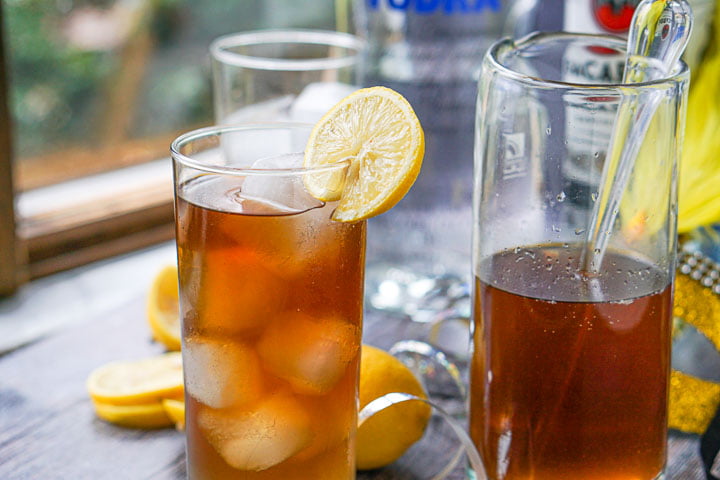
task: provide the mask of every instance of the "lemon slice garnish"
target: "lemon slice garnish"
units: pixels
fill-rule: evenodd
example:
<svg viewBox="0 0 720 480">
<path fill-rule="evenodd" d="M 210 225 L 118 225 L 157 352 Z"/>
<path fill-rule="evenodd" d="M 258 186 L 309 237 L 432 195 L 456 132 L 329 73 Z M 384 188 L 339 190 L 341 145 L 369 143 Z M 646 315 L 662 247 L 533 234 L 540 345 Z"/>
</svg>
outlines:
<svg viewBox="0 0 720 480">
<path fill-rule="evenodd" d="M 356 91 L 334 106 L 313 128 L 305 150 L 304 167 L 314 167 L 341 162 L 350 157 L 351 163 L 338 205 L 332 216 L 333 220 L 345 222 L 354 222 L 378 215 L 390 209 L 405 196 L 420 172 L 424 151 L 424 135 L 421 125 L 408 101 L 398 93 L 385 87 L 373 87 Z M 324 201 L 334 200 L 334 192 L 339 192 L 337 175 L 322 173 L 305 178 L 305 186 L 313 196 Z"/>
<path fill-rule="evenodd" d="M 183 388 L 182 359 L 179 352 L 172 352 L 166 354 L 136 361 L 111 363 L 98 368 L 89 375 L 87 382 L 87 389 L 94 402 L 113 405 L 135 406 L 153 403 L 159 403 L 165 398 L 182 398 Z"/>
<path fill-rule="evenodd" d="M 181 347 L 178 292 L 178 271 L 176 266 L 170 265 L 162 269 L 156 276 L 153 281 L 149 292 L 147 304 L 147 314 L 148 322 L 154 338 L 173 351 L 179 351 Z"/>
<path fill-rule="evenodd" d="M 161 402 L 157 402 L 148 404 L 132 405 L 116 405 L 93 401 L 94 408 L 97 416 L 111 423 L 125 427 L 132 428 L 162 428 L 174 425 L 174 419 L 170 418 Z"/>
</svg>

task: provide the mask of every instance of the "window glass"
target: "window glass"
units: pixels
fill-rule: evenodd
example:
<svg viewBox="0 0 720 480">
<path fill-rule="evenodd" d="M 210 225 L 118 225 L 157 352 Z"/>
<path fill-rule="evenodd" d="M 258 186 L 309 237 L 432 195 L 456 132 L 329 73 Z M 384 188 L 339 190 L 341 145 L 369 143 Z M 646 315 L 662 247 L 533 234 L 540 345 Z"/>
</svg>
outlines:
<svg viewBox="0 0 720 480">
<path fill-rule="evenodd" d="M 169 141 L 180 131 L 211 123 L 212 115 L 211 88 L 207 50 L 212 39 L 220 35 L 244 30 L 289 27 L 334 29 L 334 1 L 256 0 L 2 0 L 9 68 L 11 106 L 18 189 L 23 190 L 67 178 L 166 156 Z"/>
</svg>

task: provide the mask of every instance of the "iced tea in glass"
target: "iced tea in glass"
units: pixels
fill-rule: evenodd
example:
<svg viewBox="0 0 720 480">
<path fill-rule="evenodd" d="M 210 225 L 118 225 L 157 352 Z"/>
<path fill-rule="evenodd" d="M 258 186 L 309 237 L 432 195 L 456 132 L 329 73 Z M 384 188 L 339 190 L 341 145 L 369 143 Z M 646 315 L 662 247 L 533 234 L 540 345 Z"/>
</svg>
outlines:
<svg viewBox="0 0 720 480">
<path fill-rule="evenodd" d="M 188 133 L 173 143 L 176 190 L 176 223 L 185 382 L 188 478 L 193 479 L 355 479 L 354 441 L 357 419 L 358 372 L 360 351 L 365 240 L 365 223 L 340 223 L 329 220 L 335 204 L 314 199 L 304 188 L 305 177 L 321 173 L 343 177 L 348 165 L 338 164 L 313 170 L 302 168 L 302 153 L 310 127 L 294 124 L 213 128 Z"/>
<path fill-rule="evenodd" d="M 473 267 L 474 272 L 472 358 L 470 368 L 470 434 L 482 455 L 490 480 L 650 480 L 662 477 L 667 457 L 666 439 L 677 212 L 676 171 L 688 77 L 687 67 L 680 62 L 666 78 L 644 84 L 621 84 L 626 42 L 612 37 L 562 33 L 537 33 L 518 41 L 504 40 L 494 44 L 484 59 L 480 78 L 477 113 Z M 610 141 L 617 124 L 628 125 L 615 136 L 621 148 L 634 131 L 640 140 L 616 206 L 606 211 L 608 222 L 596 222 L 608 187 L 621 175 L 607 166 Z M 620 122 L 628 111 L 636 113 L 628 123 Z"/>
</svg>

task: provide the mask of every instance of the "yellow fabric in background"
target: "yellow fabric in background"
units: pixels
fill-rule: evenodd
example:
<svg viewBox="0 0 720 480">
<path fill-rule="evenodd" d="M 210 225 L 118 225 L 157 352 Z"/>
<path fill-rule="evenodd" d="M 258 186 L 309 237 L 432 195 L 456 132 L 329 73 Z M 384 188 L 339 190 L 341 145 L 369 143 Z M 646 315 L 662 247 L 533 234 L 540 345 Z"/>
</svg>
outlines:
<svg viewBox="0 0 720 480">
<path fill-rule="evenodd" d="M 720 222 L 720 0 L 715 7 L 712 31 L 708 45 L 699 68 L 691 73 L 684 142 L 679 171 L 679 181 L 678 228 L 680 233 L 687 233 L 697 228 Z M 720 404 L 720 385 L 673 370 L 671 374 L 669 420 L 669 426 L 682 431 L 701 434 L 705 431 Z M 674 316 L 682 319 L 693 326 L 710 340 L 720 353 L 720 296 L 690 277 L 678 273 L 675 286 Z"/>
<path fill-rule="evenodd" d="M 697 227 L 720 222 L 720 2 L 717 2 L 713 22 L 713 29 L 707 49 L 698 70 L 691 72 L 691 77 L 684 142 L 679 171 L 679 233 L 686 233 Z"/>
</svg>

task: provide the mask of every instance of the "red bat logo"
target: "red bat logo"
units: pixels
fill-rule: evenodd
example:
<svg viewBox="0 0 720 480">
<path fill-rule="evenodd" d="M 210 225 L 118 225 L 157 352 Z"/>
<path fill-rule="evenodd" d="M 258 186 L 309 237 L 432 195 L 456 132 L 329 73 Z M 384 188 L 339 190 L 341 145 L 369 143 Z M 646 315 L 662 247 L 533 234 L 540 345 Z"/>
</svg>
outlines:
<svg viewBox="0 0 720 480">
<path fill-rule="evenodd" d="M 592 0 L 594 16 L 599 25 L 609 32 L 616 33 L 623 33 L 628 31 L 635 8 L 640 0 Z"/>
</svg>

